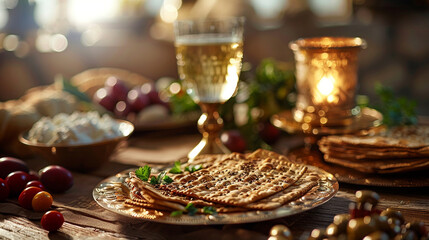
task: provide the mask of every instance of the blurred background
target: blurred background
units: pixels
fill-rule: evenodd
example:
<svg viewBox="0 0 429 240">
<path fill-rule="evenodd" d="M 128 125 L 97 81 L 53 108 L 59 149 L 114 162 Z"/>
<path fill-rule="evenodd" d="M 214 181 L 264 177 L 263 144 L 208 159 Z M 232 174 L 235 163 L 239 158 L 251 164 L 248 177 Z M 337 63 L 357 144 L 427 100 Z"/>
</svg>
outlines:
<svg viewBox="0 0 429 240">
<path fill-rule="evenodd" d="M 244 46 L 244 61 L 256 67 L 263 58 L 273 58 L 280 61 L 293 62 L 293 54 L 288 46 L 289 42 L 301 37 L 328 36 L 338 36 L 361 37 L 367 40 L 368 47 L 360 53 L 359 78 L 358 94 L 368 95 L 370 99 L 375 97 L 374 84 L 378 82 L 390 87 L 400 96 L 405 96 L 417 101 L 417 112 L 421 115 L 429 115 L 429 50 L 429 0 L 0 0 L 0 101 L 18 98 L 27 90 L 35 86 L 50 84 L 54 81 L 55 75 L 60 74 L 69 78 L 89 68 L 108 67 L 120 68 L 138 73 L 154 80 L 164 77 L 177 78 L 173 30 L 172 23 L 177 19 L 229 16 L 243 16 L 247 18 Z"/>
</svg>

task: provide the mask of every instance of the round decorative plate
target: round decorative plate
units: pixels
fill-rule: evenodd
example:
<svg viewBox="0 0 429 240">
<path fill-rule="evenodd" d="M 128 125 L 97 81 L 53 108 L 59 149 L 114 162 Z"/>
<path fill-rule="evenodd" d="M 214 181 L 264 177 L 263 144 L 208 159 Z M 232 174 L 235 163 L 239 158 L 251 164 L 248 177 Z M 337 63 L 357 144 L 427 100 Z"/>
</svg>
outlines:
<svg viewBox="0 0 429 240">
<path fill-rule="evenodd" d="M 315 187 L 302 197 L 283 206 L 274 210 L 268 211 L 257 211 L 253 210 L 245 212 L 229 213 L 221 213 L 214 215 L 197 215 L 193 216 L 183 215 L 179 217 L 172 217 L 169 212 L 165 212 L 154 209 L 150 209 L 128 205 L 126 201 L 129 197 L 129 190 L 127 186 L 124 182 L 130 171 L 134 171 L 136 169 L 131 169 L 117 174 L 106 179 L 99 183 L 93 190 L 93 198 L 101 207 L 122 215 L 161 223 L 183 225 L 203 225 L 226 224 L 235 224 L 264 221 L 288 216 L 298 214 L 321 205 L 325 203 L 329 200 L 337 193 L 339 186 L 337 181 L 333 175 L 325 171 L 313 166 L 307 166 L 319 174 L 320 178 L 319 183 Z"/>
<path fill-rule="evenodd" d="M 429 176 L 426 171 L 409 172 L 405 173 L 383 174 L 370 174 L 357 171 L 353 169 L 325 162 L 321 153 L 315 150 L 308 150 L 304 148 L 299 148 L 291 151 L 286 155 L 292 160 L 300 163 L 312 165 L 329 172 L 333 173 L 337 180 L 341 182 L 358 185 L 388 187 L 425 187 L 429 186 Z"/>
<path fill-rule="evenodd" d="M 363 108 L 361 111 L 361 116 L 353 118 L 352 123 L 346 126 L 330 127 L 325 126 L 323 127 L 314 127 L 312 130 L 312 135 L 319 135 L 346 134 L 355 133 L 363 130 L 367 130 L 381 125 L 383 117 L 381 113 L 374 109 L 368 108 Z M 293 117 L 292 111 L 288 110 L 274 115 L 271 119 L 273 125 L 290 133 L 304 133 L 301 127 L 301 123 L 295 121 Z"/>
</svg>

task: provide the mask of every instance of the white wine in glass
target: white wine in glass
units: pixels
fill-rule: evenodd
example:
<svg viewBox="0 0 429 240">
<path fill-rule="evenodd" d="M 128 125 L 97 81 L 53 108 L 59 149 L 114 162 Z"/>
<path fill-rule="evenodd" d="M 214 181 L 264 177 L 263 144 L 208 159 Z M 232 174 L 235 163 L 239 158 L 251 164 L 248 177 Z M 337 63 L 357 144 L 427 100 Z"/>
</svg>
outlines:
<svg viewBox="0 0 429 240">
<path fill-rule="evenodd" d="M 223 125 L 223 121 L 220 117 L 218 111 L 219 105 L 225 102 L 232 97 L 237 88 L 243 55 L 243 30 L 244 18 L 227 18 L 229 19 L 195 20 L 184 20 L 175 22 L 175 36 L 176 56 L 179 76 L 187 92 L 195 102 L 199 104 L 203 112 L 198 122 L 199 129 L 203 136 L 201 141 L 188 155 L 188 159 L 192 159 L 201 154 L 205 154 L 228 153 L 230 151 L 220 142 L 219 135 Z"/>
</svg>

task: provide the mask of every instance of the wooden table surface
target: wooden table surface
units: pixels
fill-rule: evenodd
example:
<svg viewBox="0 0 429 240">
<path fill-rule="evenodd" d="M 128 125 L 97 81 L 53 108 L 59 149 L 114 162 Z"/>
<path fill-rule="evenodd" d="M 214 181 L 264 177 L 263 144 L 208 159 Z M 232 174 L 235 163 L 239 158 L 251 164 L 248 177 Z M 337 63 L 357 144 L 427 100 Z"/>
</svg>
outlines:
<svg viewBox="0 0 429 240">
<path fill-rule="evenodd" d="M 174 162 L 178 158 L 186 156 L 187 152 L 198 142 L 200 137 L 197 132 L 179 131 L 136 133 L 128 141 L 107 164 L 103 165 L 100 169 L 90 173 L 83 173 L 73 172 L 75 183 L 72 189 L 62 194 L 54 194 L 54 207 L 63 213 L 66 221 L 58 232 L 49 233 L 40 227 L 40 214 L 24 210 L 16 205 L 16 200 L 0 203 L 0 239 L 156 239 L 267 239 L 271 227 L 277 224 L 284 224 L 292 230 L 296 239 L 305 239 L 313 228 L 325 228 L 331 223 L 334 216 L 338 214 L 347 212 L 349 203 L 354 200 L 355 191 L 363 189 L 373 190 L 379 193 L 381 197 L 379 208 L 383 209 L 389 207 L 399 210 L 405 215 L 406 221 L 422 221 L 429 227 L 429 187 L 411 188 L 389 188 L 362 186 L 340 183 L 340 189 L 336 196 L 325 204 L 309 211 L 289 217 L 263 222 L 244 224 L 205 226 L 182 226 L 153 223 L 138 219 L 124 217 L 110 212 L 98 206 L 92 198 L 92 189 L 101 181 L 106 178 L 126 169 L 147 164 L 166 164 Z M 285 153 L 291 148 L 302 144 L 302 139 L 298 137 L 284 137 L 278 145 L 276 150 Z M 26 159 L 31 169 L 38 170 L 48 164 L 42 159 L 38 158 Z"/>
</svg>

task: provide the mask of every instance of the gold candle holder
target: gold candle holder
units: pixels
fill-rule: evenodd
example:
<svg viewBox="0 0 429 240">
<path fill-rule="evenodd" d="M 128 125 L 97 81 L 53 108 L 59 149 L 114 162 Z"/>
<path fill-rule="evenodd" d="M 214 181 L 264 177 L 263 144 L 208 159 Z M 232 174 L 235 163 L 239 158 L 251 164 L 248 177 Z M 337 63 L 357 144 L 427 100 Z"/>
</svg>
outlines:
<svg viewBox="0 0 429 240">
<path fill-rule="evenodd" d="M 358 53 L 361 49 L 366 47 L 366 42 L 360 38 L 328 37 L 319 37 L 315 38 L 299 39 L 290 43 L 290 47 L 294 53 L 296 64 L 297 91 L 298 93 L 296 105 L 292 112 L 293 118 L 295 121 L 301 124 L 302 130 L 306 131 L 316 127 L 336 127 L 349 125 L 353 122 L 353 118 L 360 114 L 360 108 L 355 106 L 355 92 L 357 83 Z"/>
</svg>

